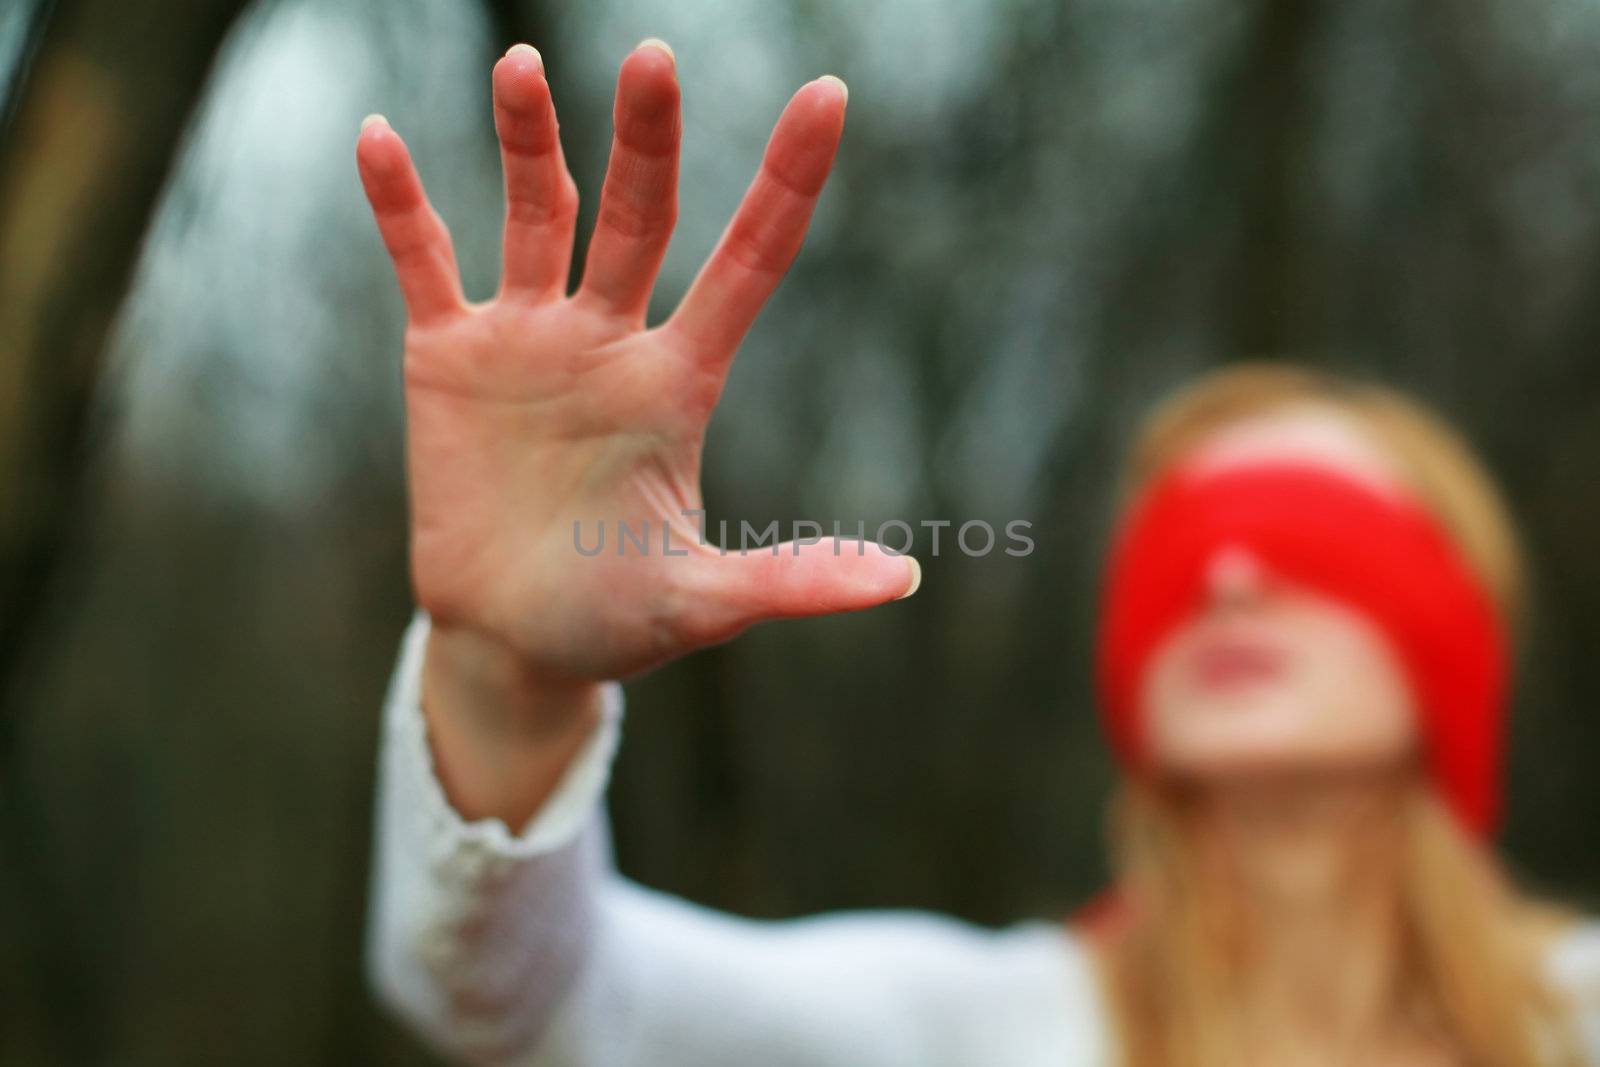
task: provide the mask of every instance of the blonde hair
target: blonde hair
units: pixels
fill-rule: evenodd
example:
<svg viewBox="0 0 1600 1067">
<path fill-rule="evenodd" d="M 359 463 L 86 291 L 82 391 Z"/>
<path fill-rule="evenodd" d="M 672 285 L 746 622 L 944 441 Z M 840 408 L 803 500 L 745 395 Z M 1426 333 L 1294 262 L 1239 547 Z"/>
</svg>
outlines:
<svg viewBox="0 0 1600 1067">
<path fill-rule="evenodd" d="M 1545 948 L 1574 918 L 1566 910 L 1532 902 L 1517 893 L 1487 850 L 1461 830 L 1429 788 L 1419 781 L 1403 797 L 1398 829 L 1403 957 L 1401 973 L 1393 976 L 1395 1007 L 1418 1025 L 1445 1039 L 1467 1063 L 1514 1067 L 1581 1062 L 1568 1005 L 1543 977 Z M 1154 782 L 1129 780 L 1113 802 L 1111 827 L 1119 887 L 1132 912 L 1105 947 L 1103 977 L 1126 1067 L 1213 1067 L 1240 1062 L 1242 1052 L 1231 1031 L 1229 1000 L 1237 976 L 1230 935 L 1235 932 L 1230 900 L 1210 898 L 1196 873 L 1195 838 L 1173 796 Z M 1148 417 L 1133 449 L 1123 483 L 1125 498 L 1204 438 L 1239 420 L 1310 405 L 1346 416 L 1382 449 L 1446 528 L 1514 625 L 1526 610 L 1524 566 L 1511 518 L 1488 474 L 1461 436 L 1420 404 L 1387 387 L 1280 364 L 1244 363 L 1215 372 L 1168 398 Z"/>
</svg>

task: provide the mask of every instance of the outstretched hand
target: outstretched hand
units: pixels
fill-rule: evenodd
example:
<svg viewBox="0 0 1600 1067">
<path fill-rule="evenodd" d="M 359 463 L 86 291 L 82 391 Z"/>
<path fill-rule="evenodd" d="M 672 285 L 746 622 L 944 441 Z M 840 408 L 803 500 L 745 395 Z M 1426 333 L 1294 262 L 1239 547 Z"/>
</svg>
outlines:
<svg viewBox="0 0 1600 1067">
<path fill-rule="evenodd" d="M 518 44 L 493 70 L 494 117 L 502 150 L 506 195 L 503 272 L 499 293 L 482 304 L 464 299 L 448 230 L 430 205 L 401 137 L 379 116 L 365 122 L 356 147 L 361 178 L 404 294 L 408 316 L 404 355 L 413 586 L 438 631 L 465 633 L 510 652 L 530 676 L 573 682 L 631 675 L 701 646 L 727 639 L 758 620 L 864 609 L 915 589 L 916 563 L 871 545 L 820 543 L 726 554 L 700 542 L 694 512 L 701 508 L 700 461 L 704 432 L 738 345 L 795 256 L 836 153 L 847 103 L 844 83 L 826 76 L 799 88 L 777 122 L 757 175 L 712 254 L 669 319 L 646 329 L 647 303 L 674 225 L 680 132 L 679 90 L 673 53 L 653 40 L 637 47 L 622 63 L 615 106 L 613 146 L 581 284 L 567 295 L 578 195 L 565 163 L 541 56 Z M 650 549 L 618 548 L 618 523 L 650 530 Z M 605 550 L 591 557 L 575 547 L 575 522 L 588 549 L 603 525 Z M 663 526 L 675 553 L 662 553 Z"/>
</svg>

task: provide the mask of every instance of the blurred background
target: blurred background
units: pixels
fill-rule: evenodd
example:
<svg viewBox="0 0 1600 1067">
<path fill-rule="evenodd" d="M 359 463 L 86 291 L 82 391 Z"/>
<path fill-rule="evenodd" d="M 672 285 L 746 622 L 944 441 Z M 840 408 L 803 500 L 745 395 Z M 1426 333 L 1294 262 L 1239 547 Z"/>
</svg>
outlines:
<svg viewBox="0 0 1600 1067">
<path fill-rule="evenodd" d="M 378 710 L 407 616 L 399 371 L 403 309 L 354 175 L 353 144 L 361 116 L 382 110 L 407 139 L 457 246 L 471 296 L 492 292 L 502 206 L 487 94 L 491 60 L 517 39 L 543 50 L 589 220 L 603 169 L 616 64 L 641 37 L 661 36 L 677 49 L 686 103 L 682 219 L 658 292 L 658 315 L 674 303 L 738 200 L 784 98 L 806 78 L 833 71 L 853 90 L 841 160 L 798 265 L 745 345 L 710 433 L 705 477 L 711 520 L 946 518 L 1033 522 L 1034 554 L 930 557 L 917 598 L 860 616 L 765 626 L 631 686 L 628 733 L 611 798 L 621 867 L 645 882 L 753 916 L 879 905 L 938 907 L 985 923 L 1066 912 L 1104 878 L 1103 807 L 1111 777 L 1093 712 L 1087 665 L 1112 474 L 1141 411 L 1195 372 L 1241 357 L 1287 358 L 1376 374 L 1422 394 L 1465 428 L 1508 488 L 1533 552 L 1539 599 L 1515 715 L 1506 855 L 1531 886 L 1593 909 L 1600 899 L 1600 7 L 1582 0 L 1329 0 L 807 0 L 548 4 L 454 0 L 2 0 L 0 26 L 0 1064 L 429 1063 L 421 1048 L 371 1006 L 360 971 Z"/>
</svg>

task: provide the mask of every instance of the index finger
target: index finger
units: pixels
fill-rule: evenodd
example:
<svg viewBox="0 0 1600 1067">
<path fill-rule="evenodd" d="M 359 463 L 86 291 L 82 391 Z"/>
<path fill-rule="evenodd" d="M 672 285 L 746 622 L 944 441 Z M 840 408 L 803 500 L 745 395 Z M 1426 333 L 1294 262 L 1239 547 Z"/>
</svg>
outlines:
<svg viewBox="0 0 1600 1067">
<path fill-rule="evenodd" d="M 675 332 L 707 361 L 726 364 L 801 247 L 814 208 L 833 163 L 843 127 L 847 90 L 838 77 L 826 76 L 808 83 L 795 93 L 774 128 L 759 171 L 718 244 L 664 329 Z"/>
<path fill-rule="evenodd" d="M 373 115 L 364 120 L 357 144 L 357 161 L 363 185 L 385 245 L 392 259 L 412 323 L 422 326 L 462 310 L 465 302 L 450 236 L 444 224 L 429 203 L 405 145 L 382 116 Z"/>
</svg>

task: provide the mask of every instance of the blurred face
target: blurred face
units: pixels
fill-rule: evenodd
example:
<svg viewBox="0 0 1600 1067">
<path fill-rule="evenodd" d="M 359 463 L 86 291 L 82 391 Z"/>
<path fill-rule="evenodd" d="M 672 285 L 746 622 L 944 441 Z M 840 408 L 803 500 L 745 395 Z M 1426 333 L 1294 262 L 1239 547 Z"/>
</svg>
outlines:
<svg viewBox="0 0 1600 1067">
<path fill-rule="evenodd" d="M 1408 760 L 1416 746 L 1410 693 L 1401 662 L 1378 626 L 1338 601 L 1279 579 L 1243 548 L 1220 550 L 1208 564 L 1206 603 L 1196 615 L 1174 631 L 1153 654 L 1140 691 L 1149 756 L 1157 770 L 1197 778 L 1284 771 L 1367 771 L 1396 766 Z M 1289 458 L 1325 464 L 1387 490 L 1401 491 L 1401 477 L 1379 448 L 1355 424 L 1335 411 L 1307 406 L 1249 418 L 1220 430 L 1193 451 L 1192 462 L 1217 468 L 1268 458 Z"/>
</svg>

